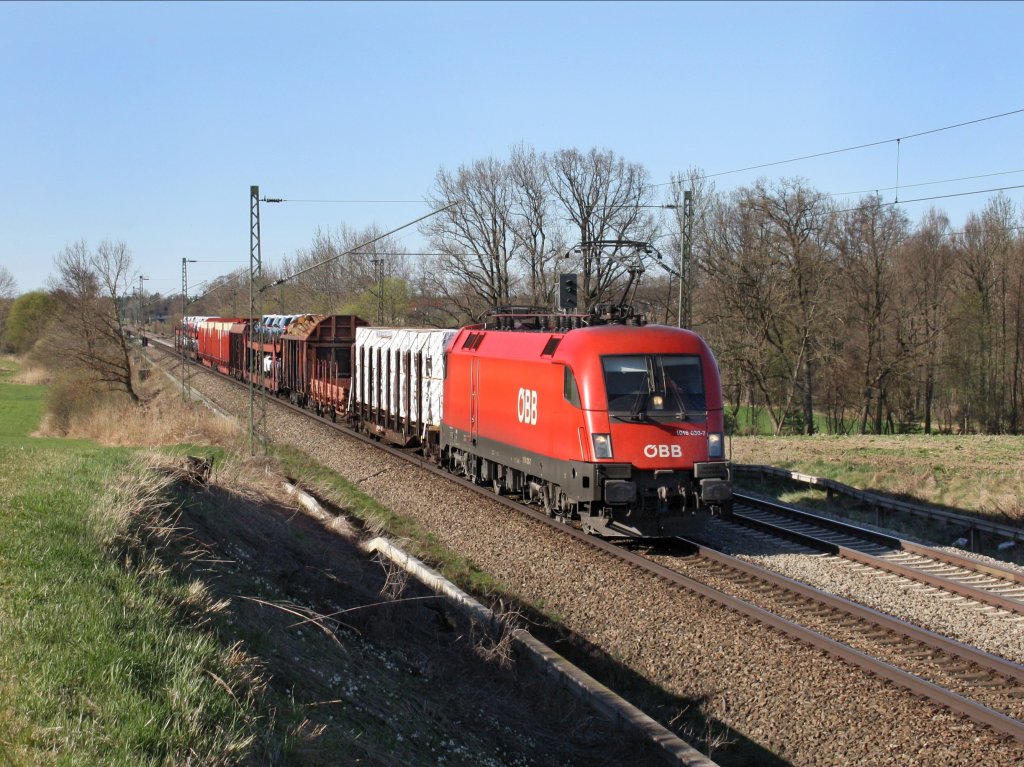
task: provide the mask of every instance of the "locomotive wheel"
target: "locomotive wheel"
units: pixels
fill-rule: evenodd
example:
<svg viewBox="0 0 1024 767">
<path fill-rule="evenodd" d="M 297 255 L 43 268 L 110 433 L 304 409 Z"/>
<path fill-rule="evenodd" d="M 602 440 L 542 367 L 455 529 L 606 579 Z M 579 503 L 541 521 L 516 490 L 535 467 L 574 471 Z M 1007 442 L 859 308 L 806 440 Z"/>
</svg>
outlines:
<svg viewBox="0 0 1024 767">
<path fill-rule="evenodd" d="M 564 514 L 560 510 L 564 495 L 558 486 L 546 483 L 544 486 L 543 498 L 545 511 L 550 518 L 564 518 Z"/>
</svg>

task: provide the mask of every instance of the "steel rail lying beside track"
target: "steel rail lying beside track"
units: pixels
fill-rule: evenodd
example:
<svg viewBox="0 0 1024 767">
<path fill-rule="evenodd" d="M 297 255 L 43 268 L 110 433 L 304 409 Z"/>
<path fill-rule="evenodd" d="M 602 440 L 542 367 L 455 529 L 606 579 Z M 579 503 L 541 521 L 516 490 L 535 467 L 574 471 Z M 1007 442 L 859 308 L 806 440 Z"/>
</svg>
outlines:
<svg viewBox="0 0 1024 767">
<path fill-rule="evenodd" d="M 996 731 L 1024 742 L 1024 722 L 912 674 L 755 605 L 695 580 L 608 541 L 597 538 L 549 517 L 545 512 L 498 494 L 471 481 L 453 475 L 420 456 L 388 445 L 280 399 L 268 398 L 275 404 L 311 419 L 321 424 L 444 478 L 521 514 L 560 533 L 685 591 L 702 597 L 721 607 L 779 631 L 790 637 L 844 661 Z M 204 366 L 200 368 L 238 386 L 245 385 Z M 173 349 L 162 348 L 167 353 L 178 356 Z"/>
<path fill-rule="evenodd" d="M 824 517 L 794 506 L 736 492 L 735 499 L 746 506 L 767 511 L 767 515 L 747 512 L 741 505 L 736 507 L 731 521 L 822 551 L 1011 612 L 1024 614 L 1024 574 L 945 551 L 936 549 L 847 523 Z M 965 572 L 935 572 L 936 563 L 953 566 Z M 985 576 L 989 583 L 965 583 L 963 577 L 973 575 Z M 901 554 L 913 555 L 917 558 L 896 559 Z"/>
<path fill-rule="evenodd" d="M 899 512 L 932 520 L 939 519 L 951 525 L 963 525 L 972 542 L 976 533 L 982 532 L 1024 544 L 1024 528 L 991 521 L 979 515 L 956 511 L 920 503 L 912 503 L 878 493 L 861 490 L 828 478 L 819 477 L 772 466 L 732 464 L 734 473 L 758 475 L 763 483 L 765 477 L 771 477 L 801 484 L 824 491 L 829 500 L 838 495 L 850 498 L 877 512 L 885 511 Z"/>
</svg>

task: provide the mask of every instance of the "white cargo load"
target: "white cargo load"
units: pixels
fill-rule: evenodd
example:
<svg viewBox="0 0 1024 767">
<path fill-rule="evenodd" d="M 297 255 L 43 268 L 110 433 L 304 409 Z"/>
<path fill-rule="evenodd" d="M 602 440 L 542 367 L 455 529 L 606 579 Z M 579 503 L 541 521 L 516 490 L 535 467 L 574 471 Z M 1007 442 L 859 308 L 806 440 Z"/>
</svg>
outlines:
<svg viewBox="0 0 1024 767">
<path fill-rule="evenodd" d="M 448 344 L 458 331 L 449 329 L 358 327 L 356 332 L 352 394 L 350 398 L 350 411 L 366 406 L 407 423 L 421 424 L 424 428 L 440 426 L 443 410 L 444 354 Z"/>
</svg>

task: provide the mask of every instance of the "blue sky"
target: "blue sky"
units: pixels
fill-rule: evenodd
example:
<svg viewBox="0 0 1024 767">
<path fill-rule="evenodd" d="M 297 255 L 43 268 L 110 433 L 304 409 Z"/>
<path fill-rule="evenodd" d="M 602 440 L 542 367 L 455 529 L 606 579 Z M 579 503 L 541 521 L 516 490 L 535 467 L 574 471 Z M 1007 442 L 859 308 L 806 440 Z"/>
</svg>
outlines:
<svg viewBox="0 0 1024 767">
<path fill-rule="evenodd" d="M 604 3 L 402 2 L 376 3 L 2 3 L 0 9 L 0 262 L 14 274 L 21 292 L 46 286 L 55 254 L 74 241 L 124 240 L 148 279 L 146 291 L 180 291 L 181 257 L 190 257 L 190 284 L 248 264 L 250 184 L 258 184 L 263 195 L 301 200 L 381 200 L 413 202 L 294 203 L 262 207 L 263 257 L 268 264 L 309 245 L 316 228 L 395 228 L 423 214 L 436 172 L 492 156 L 503 158 L 519 142 L 541 151 L 598 147 L 645 165 L 657 184 L 694 165 L 709 174 L 903 136 L 1024 108 L 1020 50 L 1024 3 Z M 1024 112 L 900 142 L 900 185 L 1024 170 Z M 842 193 L 895 186 L 896 144 L 881 146 L 714 178 L 721 191 L 764 178 L 801 177 L 823 192 Z M 901 199 L 1024 184 L 1024 171 L 987 178 L 900 190 Z M 959 226 L 970 211 L 981 211 L 988 194 L 903 205 L 913 222 L 935 204 Z M 413 228 L 402 239 L 411 250 L 423 245 Z M 1024 188 L 1004 192 L 1021 210 Z"/>
</svg>

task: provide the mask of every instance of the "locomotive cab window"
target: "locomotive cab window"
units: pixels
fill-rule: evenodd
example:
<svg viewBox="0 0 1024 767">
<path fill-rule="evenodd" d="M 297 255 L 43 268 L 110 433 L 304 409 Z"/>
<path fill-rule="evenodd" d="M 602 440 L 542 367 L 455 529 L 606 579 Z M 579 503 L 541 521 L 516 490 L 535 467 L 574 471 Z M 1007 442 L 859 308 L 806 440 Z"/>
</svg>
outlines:
<svg viewBox="0 0 1024 767">
<path fill-rule="evenodd" d="M 701 360 L 697 355 L 615 355 L 602 357 L 602 362 L 609 414 L 624 420 L 642 421 L 647 420 L 666 422 L 678 421 L 701 422 L 706 420 L 706 405 Z"/>
<path fill-rule="evenodd" d="M 563 391 L 565 400 L 577 408 L 581 408 L 581 403 L 579 389 L 574 375 L 572 371 L 568 366 L 563 366 L 564 376 Z"/>
</svg>

